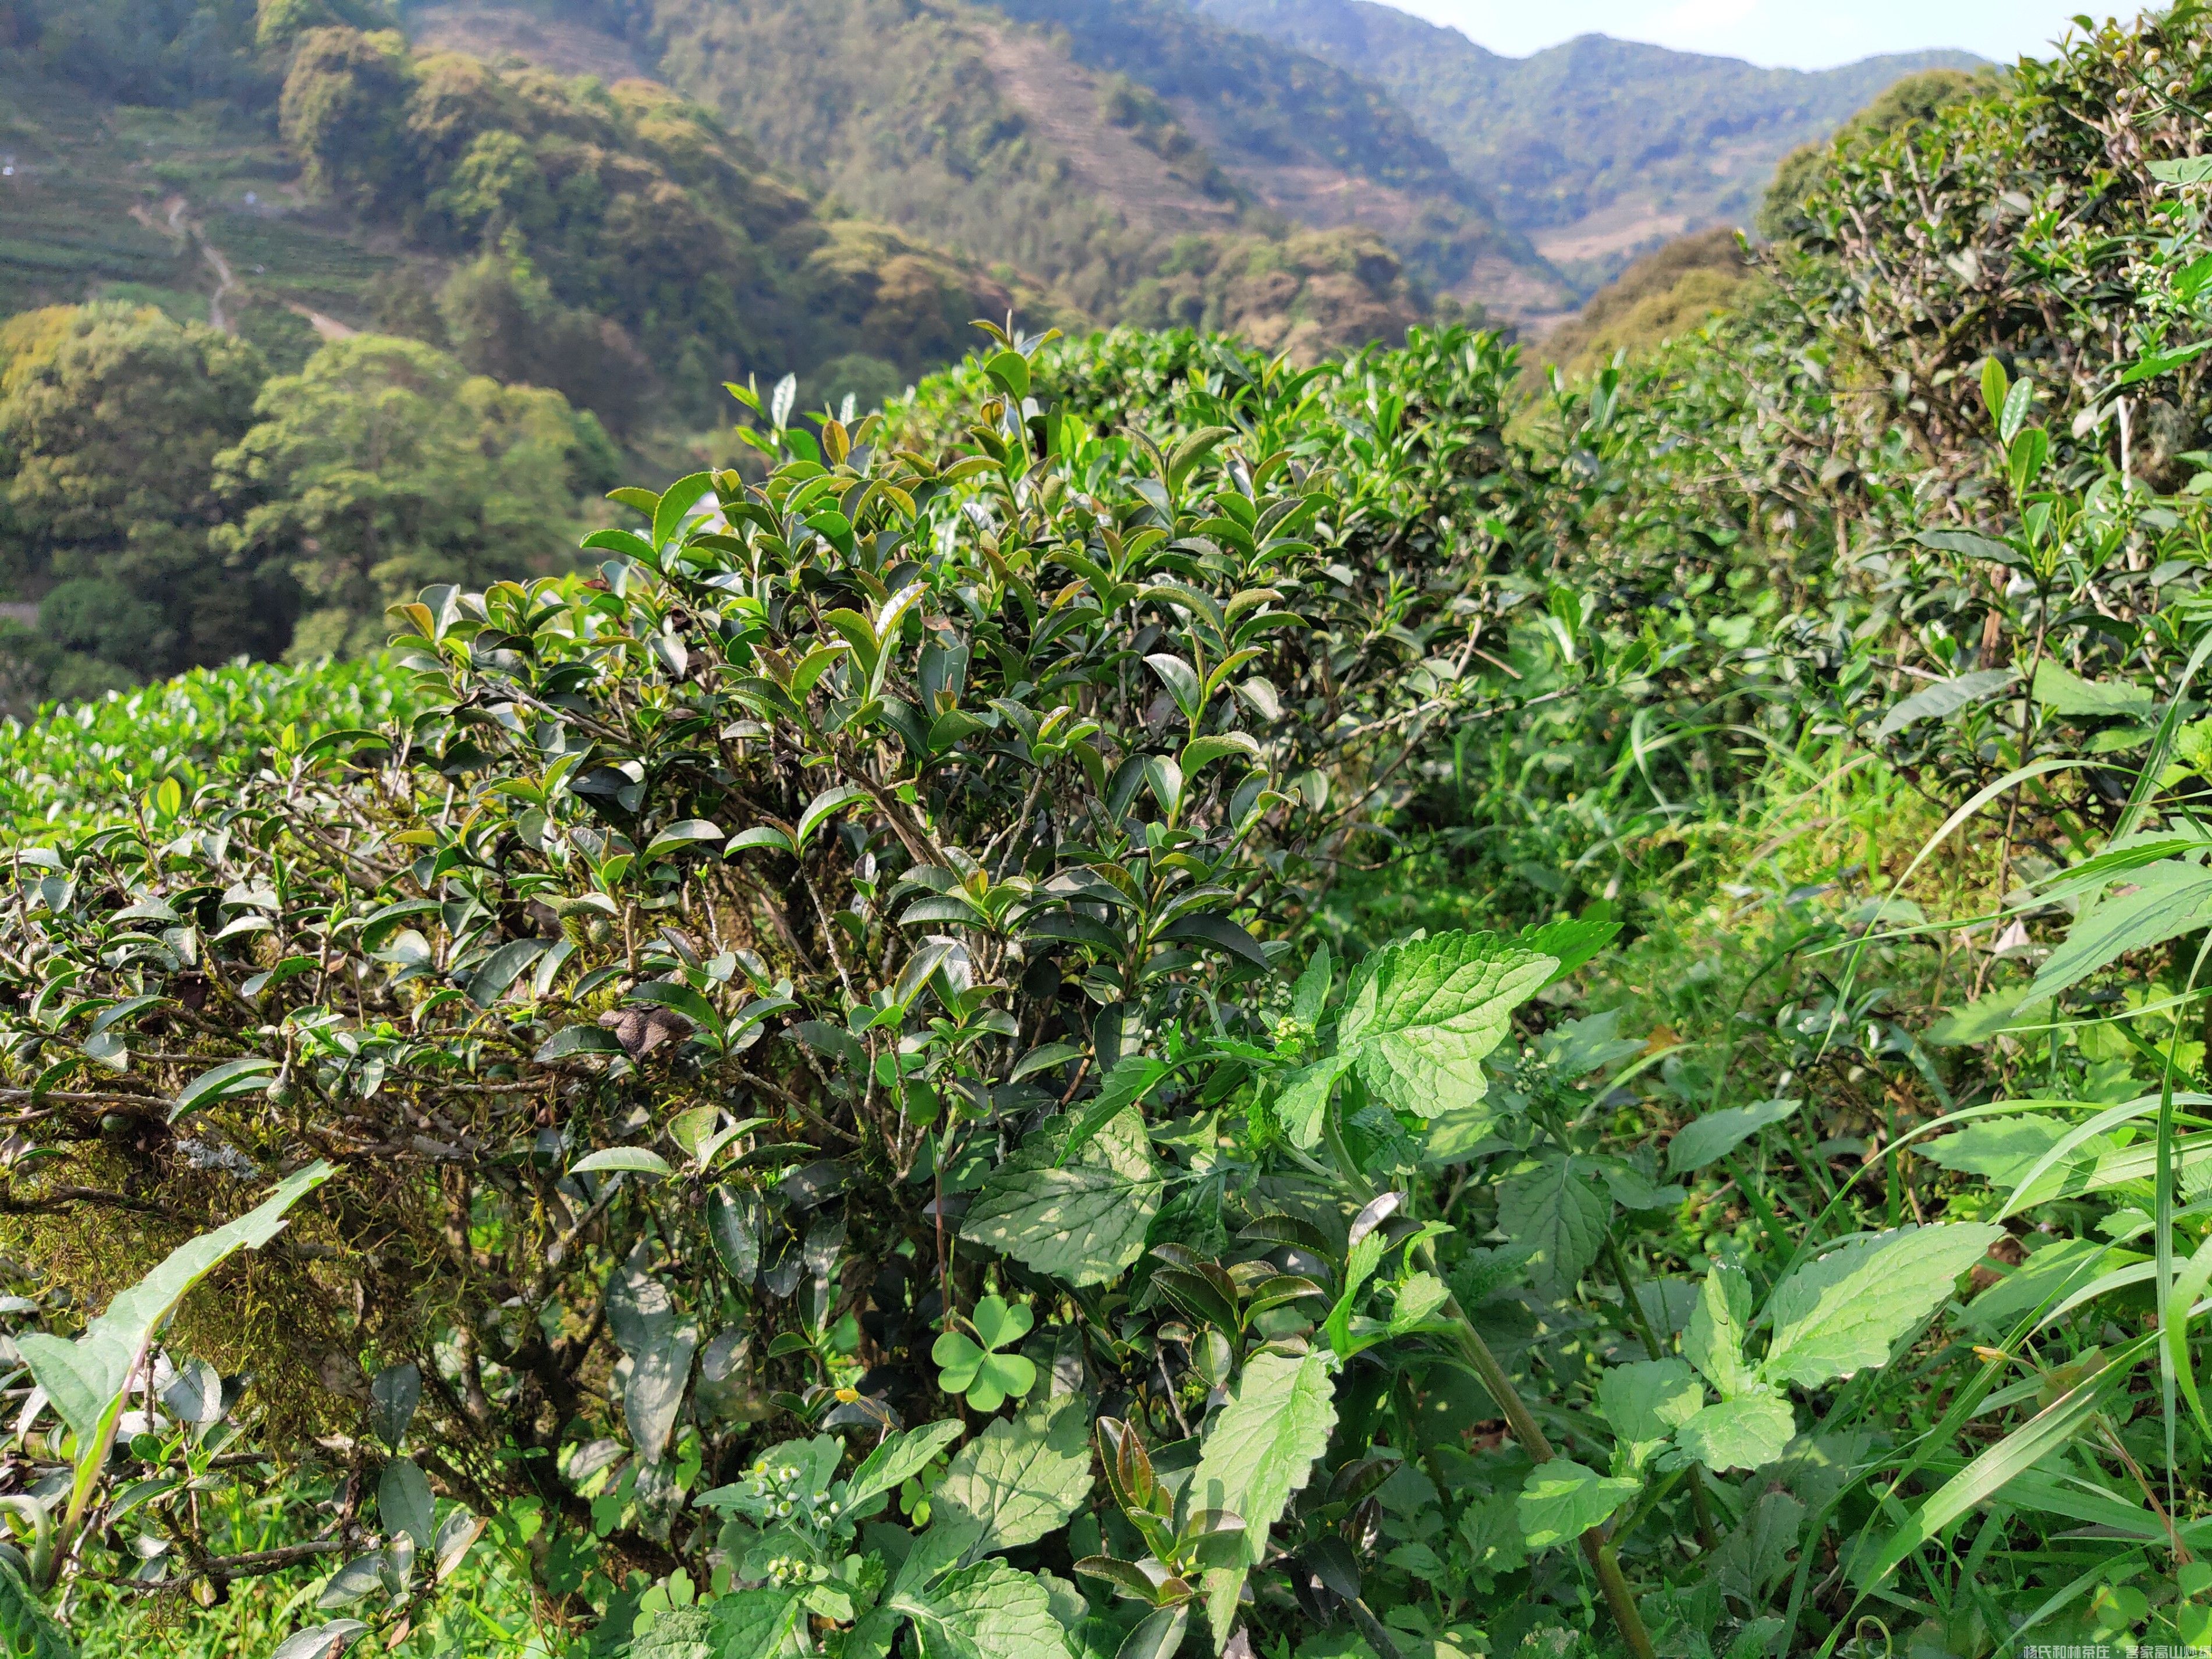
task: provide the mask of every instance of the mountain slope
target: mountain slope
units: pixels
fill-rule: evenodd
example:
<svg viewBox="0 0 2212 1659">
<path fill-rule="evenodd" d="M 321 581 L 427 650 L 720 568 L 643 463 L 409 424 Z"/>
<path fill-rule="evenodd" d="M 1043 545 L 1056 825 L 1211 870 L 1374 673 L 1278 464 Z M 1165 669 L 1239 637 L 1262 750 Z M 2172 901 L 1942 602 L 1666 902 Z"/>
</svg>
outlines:
<svg viewBox="0 0 2212 1659">
<path fill-rule="evenodd" d="M 398 33 L 322 26 L 208 54 L 217 66 L 246 61 L 225 101 L 133 104 L 96 94 L 71 61 L 0 52 L 0 311 L 103 297 L 131 298 L 255 340 L 282 371 L 295 368 L 317 341 L 367 329 L 406 333 L 459 352 L 470 366 L 504 381 L 555 386 L 623 433 L 721 421 L 725 380 L 800 372 L 807 396 L 883 397 L 966 349 L 972 317 L 1005 314 L 1021 290 L 899 232 L 809 199 L 738 135 L 666 87 L 643 78 L 568 80 L 524 64 L 495 69 L 472 56 L 408 49 Z M 585 42 L 580 46 L 617 76 L 624 65 Z M 1057 313 L 1024 303 L 1042 322 Z"/>
<path fill-rule="evenodd" d="M 992 8 L 1018 21 L 1051 31 L 1073 63 L 1129 79 L 1164 101 L 1218 159 L 1222 170 L 1258 203 L 1294 222 L 1322 228 L 1359 222 L 1380 230 L 1438 292 L 1516 314 L 1550 309 L 1560 297 L 1553 276 L 1528 242 L 1504 225 L 1484 192 L 1413 116 L 1376 85 L 1319 58 L 1248 31 L 1225 27 L 1178 0 L 985 0 Z"/>
<path fill-rule="evenodd" d="M 650 58 L 660 76 L 753 137 L 776 162 L 836 200 L 988 262 L 1003 262 L 1044 276 L 1094 317 L 1193 323 L 1238 314 L 1235 289 L 1310 288 L 1316 276 L 1352 276 L 1381 304 L 1397 305 L 1356 240 L 1302 240 L 1297 233 L 1371 227 L 1431 289 L 1514 315 L 1555 309 L 1571 296 L 1526 240 L 1499 224 L 1479 191 L 1413 120 L 1370 86 L 1316 58 L 1223 27 L 1172 0 L 580 0 L 586 9 Z M 444 4 L 410 14 L 414 27 L 450 31 L 459 18 L 523 9 L 508 3 Z M 1178 283 L 1197 269 L 1197 290 Z"/>
<path fill-rule="evenodd" d="M 1589 34 L 1522 59 L 1491 52 L 1457 32 L 1366 0 L 1193 0 L 1212 18 L 1310 52 L 1381 88 L 1413 116 L 1514 228 L 1525 232 L 1553 264 L 1588 289 L 1613 274 L 1637 254 L 1673 236 L 1718 222 L 1747 225 L 1780 159 L 1798 145 L 1821 138 L 1901 76 L 1932 67 L 1978 68 L 1971 54 L 1936 52 L 1884 56 L 1818 74 L 1775 69 Z"/>
</svg>

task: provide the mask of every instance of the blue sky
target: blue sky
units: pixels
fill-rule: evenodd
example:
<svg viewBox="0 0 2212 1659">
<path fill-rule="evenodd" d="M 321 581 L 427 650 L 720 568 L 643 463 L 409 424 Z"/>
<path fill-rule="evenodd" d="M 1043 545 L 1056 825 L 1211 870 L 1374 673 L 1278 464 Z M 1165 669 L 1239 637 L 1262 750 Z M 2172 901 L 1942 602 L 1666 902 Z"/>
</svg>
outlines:
<svg viewBox="0 0 2212 1659">
<path fill-rule="evenodd" d="M 2064 32 L 2075 14 L 2133 15 L 2134 0 L 1551 0 L 1533 6 L 1525 0 L 1387 0 L 1405 10 L 1457 27 L 1492 50 L 1521 56 L 1581 33 L 1595 32 L 1697 52 L 1742 58 L 1764 64 L 1820 69 L 1878 53 L 1944 47 L 1968 50 L 1996 60 L 2045 54 L 2045 43 Z"/>
</svg>

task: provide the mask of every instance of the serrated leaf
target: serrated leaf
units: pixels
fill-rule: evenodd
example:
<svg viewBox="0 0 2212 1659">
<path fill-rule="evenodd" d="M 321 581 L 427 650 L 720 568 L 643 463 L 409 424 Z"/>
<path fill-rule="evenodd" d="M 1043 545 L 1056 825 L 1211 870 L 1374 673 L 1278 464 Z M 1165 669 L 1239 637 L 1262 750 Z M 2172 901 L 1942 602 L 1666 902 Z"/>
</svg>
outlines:
<svg viewBox="0 0 2212 1659">
<path fill-rule="evenodd" d="M 1516 941 L 1522 948 L 1556 958 L 1549 980 L 1557 982 L 1594 958 L 1620 932 L 1620 921 L 1607 917 L 1592 916 L 1579 918 L 1560 918 L 1522 930 Z"/>
<path fill-rule="evenodd" d="M 1239 731 L 1198 738 L 1185 744 L 1178 762 L 1186 778 L 1194 778 L 1207 764 L 1233 754 L 1241 756 L 1248 762 L 1256 764 L 1261 757 L 1260 747 L 1255 739 Z"/>
<path fill-rule="evenodd" d="M 1078 1109 L 1073 1116 L 1054 1161 L 1064 1165 L 1095 1137 L 1097 1132 L 1129 1109 L 1140 1107 L 1143 1101 L 1172 1071 L 1166 1063 L 1151 1056 L 1132 1054 L 1117 1061 L 1105 1077 L 1097 1096 Z"/>
<path fill-rule="evenodd" d="M 2030 1000 L 2028 985 L 2023 983 L 1991 992 L 1951 1011 L 1930 1025 L 1922 1038 L 1929 1047 L 1958 1047 L 1977 1045 L 2004 1032 L 2045 1026 L 2049 1022 L 2049 1003 Z"/>
<path fill-rule="evenodd" d="M 613 1054 L 623 1052 L 617 1034 L 590 1022 L 562 1027 L 534 1053 L 533 1059 L 536 1063 L 545 1064 L 585 1054 Z"/>
<path fill-rule="evenodd" d="M 34 1376 L 88 1449 L 96 1442 L 100 1419 L 119 1406 L 126 1383 L 143 1359 L 148 1344 L 184 1295 L 239 1249 L 259 1249 L 284 1227 L 287 1211 L 333 1174 L 331 1164 L 319 1161 L 282 1181 L 264 1202 L 238 1219 L 179 1246 L 145 1277 L 114 1297 L 105 1313 L 91 1321 L 79 1338 L 70 1342 L 46 1333 L 24 1333 L 15 1341 Z"/>
<path fill-rule="evenodd" d="M 1115 1649 L 1111 1659 L 1172 1659 L 1182 1648 L 1189 1616 L 1188 1605 L 1157 1608 L 1134 1626 Z M 1093 1647 L 1085 1649 L 1085 1659 L 1095 1655 L 1104 1659 L 1103 1650 Z"/>
<path fill-rule="evenodd" d="M 658 1463 L 671 1433 L 688 1383 L 697 1339 L 696 1330 L 689 1324 L 657 1331 L 635 1356 L 623 1394 L 624 1418 L 633 1442 L 647 1464 Z"/>
<path fill-rule="evenodd" d="M 1570 1287 L 1595 1261 L 1601 1251 L 1610 1218 L 1609 1199 L 1589 1178 L 1593 1173 L 1580 1159 L 1559 1155 L 1505 1178 L 1497 1187 L 1498 1225 L 1516 1243 L 1533 1247 L 1532 1275 L 1540 1284 L 1556 1289 Z"/>
<path fill-rule="evenodd" d="M 1634 1443 L 1663 1440 L 1705 1408 L 1705 1389 L 1691 1366 L 1683 1360 L 1670 1358 L 1634 1362 L 1608 1369 L 1601 1377 L 1597 1388 L 1598 1406 L 1606 1420 L 1623 1440 Z"/>
<path fill-rule="evenodd" d="M 2100 683 L 2085 680 L 2047 657 L 2038 665 L 2031 692 L 2034 702 L 2062 717 L 2141 716 L 2150 712 L 2156 698 L 2151 688 L 2124 681 Z"/>
<path fill-rule="evenodd" d="M 1618 1036 L 1622 1011 L 1614 1009 L 1565 1023 L 1545 1033 L 1537 1044 L 1539 1054 L 1557 1076 L 1571 1081 L 1644 1053 L 1649 1046 L 1645 1039 Z"/>
<path fill-rule="evenodd" d="M 1388 1323 L 1390 1335 L 1398 1336 L 1416 1330 L 1440 1310 L 1450 1293 L 1443 1281 L 1432 1274 L 1419 1272 L 1397 1288 Z"/>
<path fill-rule="evenodd" d="M 1762 1128 L 1792 1120 L 1802 1108 L 1802 1100 L 1791 1098 L 1757 1101 L 1747 1105 L 1707 1114 L 1682 1127 L 1668 1146 L 1668 1167 L 1670 1174 L 1680 1174 L 1705 1167 L 1727 1154 Z"/>
<path fill-rule="evenodd" d="M 1008 1074 L 1008 1082 L 1018 1082 L 1035 1073 L 1061 1066 L 1081 1056 L 1084 1051 L 1079 1044 L 1063 1042 L 1056 1042 L 1034 1047 L 1024 1052 Z"/>
<path fill-rule="evenodd" d="M 1917 1150 L 1929 1161 L 1949 1170 L 1982 1176 L 2006 1193 L 2010 1211 L 2092 1190 L 2101 1159 L 2121 1150 L 2110 1135 L 2096 1134 L 2077 1144 L 2059 1161 L 2045 1165 L 2045 1158 L 2071 1133 L 2073 1126 L 2064 1120 L 2039 1113 L 1978 1119 L 1960 1130 L 1922 1144 Z M 2023 1189 L 2019 1184 L 2034 1174 L 2032 1188 Z"/>
<path fill-rule="evenodd" d="M 1159 936 L 1162 942 L 1191 944 L 1225 951 L 1263 969 L 1269 967 L 1269 960 L 1261 943 L 1243 927 L 1226 917 L 1208 912 L 1181 916 L 1164 928 Z"/>
<path fill-rule="evenodd" d="M 843 1501 L 843 1509 L 849 1513 L 864 1509 L 869 1502 L 924 1469 L 946 1447 L 965 1432 L 965 1425 L 957 1418 L 925 1425 L 911 1431 L 892 1434 L 874 1448 L 850 1478 Z"/>
<path fill-rule="evenodd" d="M 1171 489 L 1179 489 L 1186 477 L 1200 461 L 1223 441 L 1237 434 L 1233 428 L 1210 425 L 1193 431 L 1182 439 L 1168 459 L 1166 480 Z"/>
<path fill-rule="evenodd" d="M 1915 538 L 1920 544 L 1940 550 L 1955 552 L 1965 556 L 1983 559 L 2015 568 L 2026 563 L 2018 551 L 2006 543 L 1970 532 L 1953 531 L 1922 531 Z"/>
<path fill-rule="evenodd" d="M 1292 988 L 1292 1018 L 1308 1029 L 1319 1025 L 1333 978 L 1333 962 L 1326 942 L 1318 944 Z"/>
<path fill-rule="evenodd" d="M 371 1427 L 388 1449 L 396 1450 L 411 1423 L 421 1400 L 422 1379 L 418 1368 L 410 1362 L 399 1362 L 380 1371 L 371 1384 Z"/>
<path fill-rule="evenodd" d="M 891 1604 L 912 1620 L 923 1659 L 1070 1659 L 1065 1630 L 1053 1613 L 1049 1593 L 1036 1577 L 997 1559 L 985 1559 L 950 1573 L 923 1591 L 895 1597 Z"/>
<path fill-rule="evenodd" d="M 652 840 L 643 856 L 650 861 L 685 848 L 720 842 L 724 839 L 724 832 L 711 822 L 702 819 L 686 819 L 670 824 Z"/>
<path fill-rule="evenodd" d="M 679 478 L 658 497 L 652 513 L 652 543 L 656 549 L 665 548 L 678 532 L 692 507 L 712 489 L 712 473 L 702 471 Z"/>
<path fill-rule="evenodd" d="M 481 1008 L 487 1008 L 498 1000 L 541 955 L 552 947 L 553 941 L 532 939 L 512 941 L 492 951 L 471 976 L 466 989 L 470 1000 Z"/>
<path fill-rule="evenodd" d="M 1282 1130 L 1292 1146 L 1304 1149 L 1316 1145 L 1321 1137 L 1328 1101 L 1337 1082 L 1352 1067 L 1352 1058 L 1340 1054 L 1304 1067 L 1290 1076 L 1274 1105 Z"/>
<path fill-rule="evenodd" d="M 1691 1458 L 1717 1473 L 1735 1468 L 1757 1469 L 1777 1460 L 1797 1431 L 1792 1407 L 1785 1395 L 1753 1391 L 1706 1407 L 1681 1425 L 1674 1437 L 1677 1446 Z"/>
<path fill-rule="evenodd" d="M 1389 1105 L 1427 1117 L 1480 1102 L 1487 1087 L 1480 1062 L 1508 1033 L 1511 1012 L 1543 985 L 1556 965 L 1556 958 L 1531 951 L 1487 933 L 1455 933 L 1390 945 L 1367 957 L 1354 972 L 1338 1028 L 1338 1044 L 1370 1092 Z"/>
<path fill-rule="evenodd" d="M 781 1656 L 799 1651 L 795 1643 L 806 1610 L 797 1594 L 781 1589 L 759 1589 L 729 1593 L 714 1602 L 711 1650 L 719 1655 L 745 1656 L 747 1659 L 781 1659 Z"/>
<path fill-rule="evenodd" d="M 708 1191 L 706 1207 L 709 1237 L 716 1255 L 735 1282 L 741 1287 L 750 1287 L 759 1272 L 762 1204 L 758 1195 L 750 1189 L 719 1185 Z"/>
<path fill-rule="evenodd" d="M 1983 1258 L 2003 1230 L 1989 1224 L 1957 1224 L 1909 1229 L 1847 1244 L 1797 1268 L 1776 1286 L 1766 1310 L 1775 1331 L 1760 1374 L 1770 1381 L 1811 1387 L 1886 1362 L 1894 1343 L 1943 1303 L 1959 1276 Z"/>
<path fill-rule="evenodd" d="M 1751 1311 L 1752 1292 L 1740 1268 L 1716 1261 L 1709 1270 L 1691 1314 L 1682 1340 L 1682 1354 L 1725 1399 L 1747 1391 L 1753 1381 L 1743 1353 L 1744 1333 Z"/>
<path fill-rule="evenodd" d="M 1249 1567 L 1264 1558 L 1269 1529 L 1282 1515 L 1291 1496 L 1306 1485 L 1315 1461 L 1325 1449 L 1336 1417 L 1328 1356 L 1319 1351 L 1297 1358 L 1262 1351 L 1249 1360 L 1202 1444 L 1200 1461 L 1186 1491 L 1188 1509 L 1227 1510 L 1244 1518 Z"/>
<path fill-rule="evenodd" d="M 353 1559 L 332 1573 L 314 1603 L 318 1611 L 329 1611 L 351 1605 L 382 1588 L 385 1563 L 385 1553 L 380 1549 Z"/>
<path fill-rule="evenodd" d="M 488 1522 L 463 1506 L 456 1504 L 438 1527 L 434 1555 L 434 1574 L 442 1583 L 451 1577 L 486 1529 Z"/>
<path fill-rule="evenodd" d="M 1174 702 L 1188 720 L 1195 721 L 1203 711 L 1204 701 L 1200 682 L 1194 667 L 1176 656 L 1165 653 L 1149 655 L 1144 660 L 1167 689 Z"/>
<path fill-rule="evenodd" d="M 870 799 L 867 791 L 856 785 L 847 785 L 831 788 L 815 797 L 801 815 L 793 837 L 794 846 L 803 848 L 816 831 L 830 818 L 848 806 Z"/>
<path fill-rule="evenodd" d="M 183 1365 L 160 1396 L 165 1411 L 179 1422 L 204 1425 L 217 1420 L 223 1413 L 223 1386 L 220 1374 L 206 1361 L 195 1358 Z"/>
<path fill-rule="evenodd" d="M 1109 1121 L 1065 1168 L 1056 1164 L 1066 1127 L 1039 1131 L 988 1179 L 963 1219 L 960 1237 L 1020 1261 L 1033 1271 L 1060 1279 L 1079 1288 L 1115 1278 L 1136 1260 L 1161 1197 L 1162 1180 L 1139 1117 L 1133 1109 Z"/>
<path fill-rule="evenodd" d="M 969 1553 L 1012 1548 L 1036 1541 L 1065 1525 L 1080 1507 L 1091 1486 L 1091 1403 L 1082 1395 L 1070 1394 L 1036 1399 L 1016 1418 L 998 1419 L 954 1457 L 932 1504 L 956 1523 L 970 1522 L 980 1530 Z"/>
<path fill-rule="evenodd" d="M 1516 1507 L 1524 1541 L 1529 1548 L 1541 1549 L 1571 1541 L 1605 1521 L 1642 1491 L 1642 1480 L 1634 1478 L 1607 1478 L 1572 1460 L 1555 1458 L 1534 1467 L 1527 1475 Z"/>
</svg>

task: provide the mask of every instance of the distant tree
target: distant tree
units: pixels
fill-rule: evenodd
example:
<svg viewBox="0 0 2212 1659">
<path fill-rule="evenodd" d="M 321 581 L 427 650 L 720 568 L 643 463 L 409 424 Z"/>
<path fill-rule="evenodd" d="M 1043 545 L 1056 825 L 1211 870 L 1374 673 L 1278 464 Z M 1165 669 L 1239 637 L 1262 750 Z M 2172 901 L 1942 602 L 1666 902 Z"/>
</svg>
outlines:
<svg viewBox="0 0 2212 1659">
<path fill-rule="evenodd" d="M 447 329 L 439 308 L 437 294 L 418 269 L 402 264 L 378 275 L 368 283 L 364 297 L 375 332 L 410 337 L 442 349 L 449 345 Z"/>
<path fill-rule="evenodd" d="M 605 489 L 616 477 L 616 454 L 597 420 L 550 389 L 505 386 L 469 372 L 453 356 L 414 340 L 364 334 L 323 346 L 299 374 L 270 380 L 262 393 L 252 429 L 216 460 L 216 486 L 236 515 L 216 532 L 216 544 L 233 562 L 256 569 L 280 568 L 301 592 L 304 611 L 290 647 L 293 658 L 357 654 L 382 646 L 385 606 L 436 581 L 473 584 L 544 573 L 561 566 L 574 546 L 579 493 Z"/>
<path fill-rule="evenodd" d="M 222 509 L 210 483 L 214 457 L 246 434 L 267 368 L 253 345 L 195 323 L 179 323 L 152 309 L 105 303 L 71 312 L 64 330 L 6 371 L 7 392 L 0 398 L 0 470 L 17 558 L 14 577 L 37 588 L 82 579 L 111 583 L 160 619 L 151 634 L 131 641 L 122 666 L 138 676 L 281 647 L 291 620 L 288 596 L 210 560 L 208 535 Z"/>
<path fill-rule="evenodd" d="M 509 253 L 492 252 L 453 272 L 438 298 L 442 334 L 467 369 L 505 382 L 550 387 L 595 413 L 616 433 L 630 432 L 645 414 L 655 378 L 651 366 L 618 322 L 580 307 L 562 305 L 529 263 Z"/>
<path fill-rule="evenodd" d="M 309 29 L 298 38 L 280 100 L 280 125 L 285 141 L 302 161 L 310 185 L 363 211 L 388 211 L 420 182 L 409 166 L 402 112 L 413 82 L 405 42 L 397 33 L 365 33 L 341 27 Z"/>
<path fill-rule="evenodd" d="M 252 95 L 266 86 L 265 70 L 254 54 L 254 6 L 233 0 L 0 0 L 0 69 L 14 63 L 36 74 L 63 76 L 99 96 L 131 104 L 166 105 Z"/>
<path fill-rule="evenodd" d="M 320 345 L 320 336 L 311 320 L 277 300 L 257 295 L 236 308 L 233 325 L 236 333 L 260 349 L 272 373 L 295 374 Z"/>
<path fill-rule="evenodd" d="M 4 398 L 48 358 L 70 331 L 79 309 L 72 306 L 54 306 L 18 313 L 0 322 L 0 398 Z"/>
</svg>

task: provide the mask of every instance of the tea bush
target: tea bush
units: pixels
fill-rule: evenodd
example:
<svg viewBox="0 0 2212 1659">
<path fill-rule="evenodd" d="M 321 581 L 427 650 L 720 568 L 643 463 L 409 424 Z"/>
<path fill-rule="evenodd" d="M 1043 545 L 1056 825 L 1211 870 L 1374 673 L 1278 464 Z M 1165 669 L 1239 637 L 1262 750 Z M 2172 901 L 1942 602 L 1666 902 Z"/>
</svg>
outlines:
<svg viewBox="0 0 2212 1659">
<path fill-rule="evenodd" d="M 426 704 L 410 720 L 279 745 L 250 776 L 68 845 L 20 852 L 40 899 L 16 924 L 26 969 L 9 1042 L 41 1144 L 78 1178 L 29 1248 L 52 1252 L 82 1217 L 204 1213 L 235 1177 L 312 1154 L 337 1172 L 285 1284 L 300 1340 L 347 1345 L 300 1358 L 340 1395 L 365 1392 L 385 1444 L 420 1449 L 378 1475 L 384 1553 L 334 1579 L 408 1617 L 430 1582 L 400 1547 L 441 1553 L 421 1470 L 527 1539 L 545 1590 L 573 1600 L 640 1566 L 721 1589 L 714 1620 L 851 1627 L 848 1651 L 882 1650 L 899 1621 L 1003 1620 L 1002 1652 L 1110 1612 L 1000 1562 L 1082 1520 L 1094 1417 L 1114 1443 L 1124 1510 L 1085 1564 L 1127 1589 L 1127 1524 L 1190 1587 L 1149 1595 L 1145 1639 L 1168 1651 L 1203 1590 L 1217 1646 L 1335 1415 L 1334 1376 L 1382 1246 L 1410 1238 L 1372 1188 L 1440 1109 L 1473 1107 L 1513 1005 L 1595 947 L 1605 924 L 1425 941 L 1354 975 L 1340 1056 L 1297 1072 L 1329 992 L 1326 961 L 1284 995 L 1281 933 L 1315 865 L 1340 855 L 1435 723 L 1513 700 L 1473 653 L 1501 605 L 1485 580 L 1509 550 L 1480 514 L 1504 487 L 1457 477 L 1494 417 L 1503 358 L 1456 334 L 1345 374 L 1266 366 L 1196 400 L 1226 423 L 1114 436 L 1031 398 L 1032 353 L 1000 349 L 959 452 L 939 460 L 825 421 L 818 442 L 769 408 L 766 480 L 699 474 L 657 495 L 621 491 L 647 527 L 595 533 L 600 574 L 429 594 L 394 613 Z M 1191 1517 L 1167 1514 L 1144 1451 L 1212 1395 L 1229 1402 L 1196 1467 L 1222 1490 Z M 918 1536 L 855 1546 L 855 1525 L 973 1427 Z M 1340 447 L 1279 441 L 1326 381 L 1373 416 Z M 1314 1160 L 1337 1075 L 1364 1092 L 1334 1164 Z M 915 1423 L 842 1480 L 841 1442 Z M 1296 1437 L 1241 1444 L 1289 1407 Z M 188 1543 L 172 1571 L 223 1582 Z M 376 1462 L 359 1437 L 343 1461 L 357 1484 Z M 1191 1297 L 1228 1331 L 1190 1329 Z M 1243 1289 L 1212 1261 L 1241 1252 Z"/>
<path fill-rule="evenodd" d="M 258 1645 L 319 1659 L 359 1638 L 415 1654 L 1488 1656 L 2010 1654 L 2027 1645 L 2199 1644 L 2212 1632 L 2202 1360 L 2212 1269 L 2212 1093 L 2204 1092 L 2205 457 L 2135 446 L 2144 387 L 2193 409 L 2204 179 L 2133 92 L 2206 27 L 2187 9 L 1845 143 L 1802 178 L 1804 227 L 1734 318 L 1522 404 L 1508 345 L 1448 331 L 1306 371 L 1194 334 L 1006 341 L 869 419 L 793 421 L 789 387 L 746 401 L 747 465 L 617 496 L 634 522 L 590 538 L 598 573 L 432 591 L 401 608 L 393 706 L 337 723 L 234 716 L 240 750 L 166 793 L 167 757 L 130 756 L 131 805 L 24 836 L 0 941 L 16 1436 L 0 1492 L 20 1553 L 0 1573 L 20 1642 L 69 1640 L 31 1610 L 173 1609 L 181 1652 Z M 2118 148 L 2093 282 L 2033 277 L 2075 220 L 2005 243 L 2014 183 Z M 162 1292 L 233 1243 L 222 1294 L 191 1297 L 155 1346 Z M 1979 237 L 1978 275 L 1921 252 L 1953 234 Z M 2073 374 L 2076 302 L 2110 363 Z"/>
</svg>

